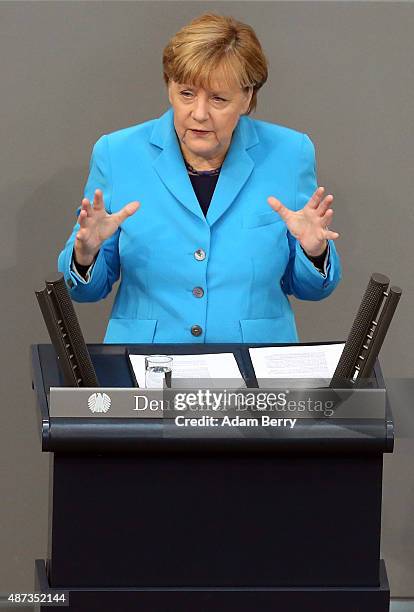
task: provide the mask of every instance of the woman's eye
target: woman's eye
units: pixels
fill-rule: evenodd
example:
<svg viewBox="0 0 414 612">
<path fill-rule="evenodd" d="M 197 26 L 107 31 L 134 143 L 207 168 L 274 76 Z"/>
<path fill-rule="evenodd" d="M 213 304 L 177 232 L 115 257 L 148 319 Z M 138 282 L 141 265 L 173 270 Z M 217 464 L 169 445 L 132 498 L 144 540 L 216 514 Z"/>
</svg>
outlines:
<svg viewBox="0 0 414 612">
<path fill-rule="evenodd" d="M 220 97 L 215 96 L 214 99 L 216 101 L 221 102 L 225 102 L 226 100 Z"/>
<path fill-rule="evenodd" d="M 184 91 L 180 92 L 182 96 L 186 97 L 190 97 L 192 96 L 192 92 L 187 91 Z"/>
</svg>

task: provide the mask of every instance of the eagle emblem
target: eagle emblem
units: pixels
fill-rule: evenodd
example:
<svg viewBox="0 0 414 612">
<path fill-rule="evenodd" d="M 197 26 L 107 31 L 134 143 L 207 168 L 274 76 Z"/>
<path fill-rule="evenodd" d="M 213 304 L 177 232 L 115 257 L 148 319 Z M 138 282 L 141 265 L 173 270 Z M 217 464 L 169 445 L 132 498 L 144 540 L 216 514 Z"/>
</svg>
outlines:
<svg viewBox="0 0 414 612">
<path fill-rule="evenodd" d="M 93 393 L 88 399 L 88 406 L 90 410 L 94 413 L 98 412 L 101 413 L 106 413 L 109 409 L 111 405 L 111 400 L 109 396 L 105 393 L 97 392 L 99 393 Z"/>
</svg>

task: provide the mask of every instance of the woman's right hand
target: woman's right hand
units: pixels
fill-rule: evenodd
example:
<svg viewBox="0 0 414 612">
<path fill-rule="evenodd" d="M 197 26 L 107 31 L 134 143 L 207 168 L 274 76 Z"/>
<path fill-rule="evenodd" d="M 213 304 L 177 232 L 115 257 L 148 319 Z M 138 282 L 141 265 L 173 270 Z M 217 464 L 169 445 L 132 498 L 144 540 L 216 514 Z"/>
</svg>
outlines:
<svg viewBox="0 0 414 612">
<path fill-rule="evenodd" d="M 78 219 L 80 227 L 76 235 L 74 247 L 76 261 L 81 265 L 91 265 L 103 242 L 115 233 L 121 223 L 136 212 L 140 206 L 140 202 L 134 201 L 127 204 L 118 212 L 111 214 L 107 213 L 104 206 L 103 195 L 102 190 L 95 190 L 93 206 L 87 198 L 82 199 L 81 210 Z"/>
</svg>

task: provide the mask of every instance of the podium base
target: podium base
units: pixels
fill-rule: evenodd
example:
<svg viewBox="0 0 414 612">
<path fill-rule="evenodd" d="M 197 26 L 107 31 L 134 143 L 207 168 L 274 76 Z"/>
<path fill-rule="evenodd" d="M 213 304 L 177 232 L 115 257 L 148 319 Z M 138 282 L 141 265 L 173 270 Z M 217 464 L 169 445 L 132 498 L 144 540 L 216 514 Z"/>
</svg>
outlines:
<svg viewBox="0 0 414 612">
<path fill-rule="evenodd" d="M 69 592 L 69 607 L 55 606 L 37 606 L 36 611 L 68 610 L 74 612 L 148 612 L 264 612 L 282 610 L 286 612 L 303 612 L 311 610 L 317 612 L 389 612 L 390 600 L 390 590 L 384 561 L 380 559 L 380 585 L 376 587 L 335 588 L 311 587 L 313 588 L 293 587 L 276 588 L 272 587 L 192 587 L 124 588 L 79 588 L 66 586 L 61 589 Z M 44 559 L 35 562 L 35 590 L 42 593 L 55 592 L 60 589 L 50 587 Z"/>
</svg>

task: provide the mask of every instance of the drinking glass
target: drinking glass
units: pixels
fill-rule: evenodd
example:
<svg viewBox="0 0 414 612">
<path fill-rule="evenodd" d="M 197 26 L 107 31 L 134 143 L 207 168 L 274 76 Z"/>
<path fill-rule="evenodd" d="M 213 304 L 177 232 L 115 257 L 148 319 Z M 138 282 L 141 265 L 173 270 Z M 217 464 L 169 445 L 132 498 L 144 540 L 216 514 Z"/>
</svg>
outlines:
<svg viewBox="0 0 414 612">
<path fill-rule="evenodd" d="M 145 388 L 153 388 L 162 389 L 164 386 L 171 387 L 172 361 L 172 357 L 164 355 L 153 355 L 145 357 Z"/>
</svg>

